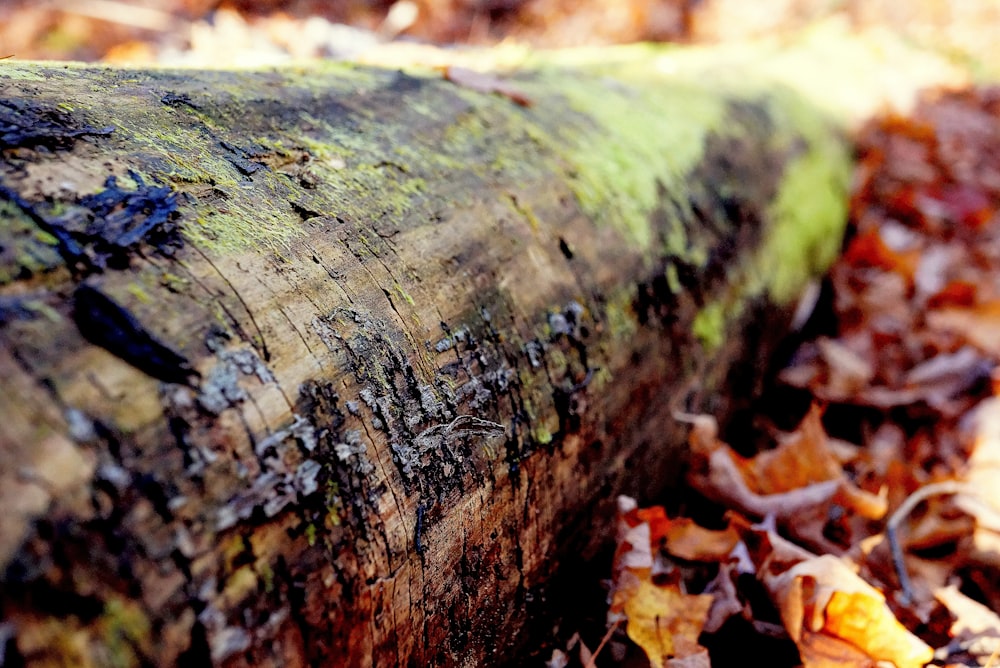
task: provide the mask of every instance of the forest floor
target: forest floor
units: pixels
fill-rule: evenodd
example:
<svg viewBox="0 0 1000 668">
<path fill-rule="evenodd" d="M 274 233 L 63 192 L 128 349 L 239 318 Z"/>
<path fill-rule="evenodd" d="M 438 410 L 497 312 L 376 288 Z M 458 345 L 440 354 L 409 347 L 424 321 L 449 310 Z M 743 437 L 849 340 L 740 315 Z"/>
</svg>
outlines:
<svg viewBox="0 0 1000 668">
<path fill-rule="evenodd" d="M 691 425 L 692 460 L 684 489 L 663 506 L 641 508 L 632 499 L 620 498 L 618 547 L 608 585 L 610 607 L 604 636 L 584 630 L 551 654 L 549 666 L 640 665 L 683 667 L 742 665 L 747 657 L 766 657 L 769 665 L 846 666 L 1000 666 L 1000 523 L 1000 89 L 983 85 L 960 91 L 929 91 L 906 117 L 887 113 L 864 126 L 855 137 L 858 158 L 845 251 L 822 283 L 811 315 L 752 415 L 720 431 L 712 415 L 675 415 Z M 858 30 L 891 30 L 954 59 L 980 80 L 1000 80 L 1000 4 L 992 0 L 939 1 L 717 0 L 492 0 L 426 0 L 321 2 L 317 0 L 47 0 L 7 0 L 0 8 L 0 56 L 205 66 L 252 66 L 312 57 L 355 58 L 390 41 L 485 45 L 514 41 L 544 47 L 659 41 L 710 43 L 793 31 L 819 20 L 841 20 Z"/>
<path fill-rule="evenodd" d="M 632 499 L 620 498 L 619 535 L 610 595 L 612 633 L 607 666 L 627 655 L 625 635 L 644 650 L 653 666 L 737 665 L 748 655 L 769 656 L 769 665 L 844 666 L 1000 666 L 1000 504 L 1000 179 L 1000 88 L 928 93 L 909 117 L 887 116 L 873 120 L 857 137 L 858 162 L 851 205 L 851 226 L 844 253 L 829 272 L 803 339 L 771 382 L 751 420 L 722 437 L 712 415 L 676 415 L 689 423 L 692 460 L 686 479 L 688 493 L 664 507 L 639 508 Z M 592 650 L 580 640 L 573 648 L 586 666 Z M 568 665 L 561 650 L 550 665 Z"/>
</svg>

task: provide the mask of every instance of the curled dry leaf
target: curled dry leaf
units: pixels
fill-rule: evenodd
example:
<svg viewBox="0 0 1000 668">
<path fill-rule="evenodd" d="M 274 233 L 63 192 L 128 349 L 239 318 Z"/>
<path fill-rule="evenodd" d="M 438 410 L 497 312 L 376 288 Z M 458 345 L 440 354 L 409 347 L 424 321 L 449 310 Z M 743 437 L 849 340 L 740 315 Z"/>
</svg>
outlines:
<svg viewBox="0 0 1000 668">
<path fill-rule="evenodd" d="M 1000 616 L 982 604 L 967 597 L 953 585 L 935 590 L 935 596 L 951 613 L 953 620 L 949 633 L 956 642 L 958 649 L 978 660 L 979 665 L 988 665 L 989 658 L 1000 652 Z"/>
<path fill-rule="evenodd" d="M 692 453 L 696 460 L 689 471 L 688 482 L 708 498 L 748 515 L 759 518 L 772 515 L 781 523 L 794 518 L 801 518 L 804 511 L 835 502 L 866 519 L 880 519 L 887 511 L 886 499 L 857 488 L 845 475 L 835 445 L 831 443 L 822 426 L 819 409 L 814 406 L 797 430 L 782 440 L 778 447 L 749 459 L 741 457 L 718 438 L 716 424 L 703 416 L 693 424 L 690 439 Z"/>
<path fill-rule="evenodd" d="M 798 646 L 805 666 L 825 665 L 841 651 L 848 666 L 856 663 L 858 650 L 871 661 L 890 661 L 898 668 L 919 668 L 933 659 L 933 649 L 906 629 L 896 618 L 886 604 L 883 594 L 860 578 L 844 561 L 831 555 L 823 555 L 801 562 L 777 574 L 764 573 L 764 582 L 778 607 L 787 630 Z"/>
<path fill-rule="evenodd" d="M 652 550 L 663 548 L 672 556 L 689 561 L 721 562 L 726 560 L 739 539 L 737 532 L 729 526 L 723 530 L 710 530 L 700 526 L 688 517 L 669 518 L 661 505 L 640 509 L 630 497 L 621 496 L 619 500 L 619 545 L 629 545 L 628 553 L 622 553 L 620 564 L 633 570 L 653 567 Z"/>
<path fill-rule="evenodd" d="M 1000 301 L 993 301 L 970 308 L 944 308 L 927 313 L 927 322 L 931 329 L 960 334 L 981 350 L 995 359 L 1000 358 Z"/>
<path fill-rule="evenodd" d="M 664 547 L 671 555 L 688 561 L 723 562 L 729 557 L 739 540 L 739 534 L 731 527 L 721 530 L 710 530 L 700 526 L 691 519 L 682 517 L 671 520 L 664 536 Z"/>
<path fill-rule="evenodd" d="M 1000 533 L 1000 398 L 994 397 L 981 403 L 976 414 L 977 432 L 973 450 L 969 459 L 969 468 L 966 477 L 968 492 L 959 495 L 959 500 L 976 519 L 981 527 Z"/>
<path fill-rule="evenodd" d="M 617 547 L 614 559 L 614 576 L 617 581 L 623 571 L 627 570 L 644 577 L 649 577 L 653 566 L 652 542 L 649 524 L 638 517 L 638 505 L 633 498 L 622 495 L 618 497 L 617 540 Z"/>
<path fill-rule="evenodd" d="M 731 564 L 722 564 L 716 576 L 706 587 L 706 592 L 713 594 L 714 601 L 704 626 L 704 631 L 710 633 L 717 631 L 732 617 L 745 615 L 750 618 L 748 609 L 740 599 L 735 583 L 737 572 L 735 567 Z"/>
<path fill-rule="evenodd" d="M 770 494 L 790 491 L 816 483 L 839 479 L 843 474 L 841 463 L 829 447 L 829 440 L 821 422 L 821 409 L 814 405 L 796 430 L 782 438 L 775 449 L 761 452 L 751 460 L 739 460 L 740 468 L 744 479 L 753 491 L 760 494 Z"/>
</svg>

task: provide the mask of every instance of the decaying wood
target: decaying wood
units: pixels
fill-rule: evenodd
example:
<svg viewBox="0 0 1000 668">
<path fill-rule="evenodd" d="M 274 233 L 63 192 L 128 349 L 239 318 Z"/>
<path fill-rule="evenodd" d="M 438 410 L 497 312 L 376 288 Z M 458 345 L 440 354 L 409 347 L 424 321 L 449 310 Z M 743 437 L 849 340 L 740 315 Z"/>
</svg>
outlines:
<svg viewBox="0 0 1000 668">
<path fill-rule="evenodd" d="M 442 76 L 345 66 L 249 73 L 121 70 L 8 62 L 0 66 L 0 378 L 0 476 L 3 636 L 9 654 L 39 665 L 485 665 L 539 646 L 560 614 L 551 579 L 606 546 L 615 494 L 658 494 L 675 474 L 684 433 L 670 409 L 722 409 L 753 384 L 745 373 L 779 336 L 799 289 L 837 250 L 847 167 L 841 138 L 807 106 L 789 95 L 728 92 L 659 74 L 542 68 L 474 90 Z"/>
</svg>

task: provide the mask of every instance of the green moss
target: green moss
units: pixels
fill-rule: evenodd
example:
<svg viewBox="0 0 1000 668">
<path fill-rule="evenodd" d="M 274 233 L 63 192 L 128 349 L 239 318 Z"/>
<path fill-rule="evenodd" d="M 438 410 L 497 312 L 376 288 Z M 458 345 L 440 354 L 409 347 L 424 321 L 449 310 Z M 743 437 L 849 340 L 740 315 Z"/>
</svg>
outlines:
<svg viewBox="0 0 1000 668">
<path fill-rule="evenodd" d="M 222 557 L 225 572 L 229 573 L 234 570 L 234 566 L 237 561 L 245 552 L 247 548 L 242 536 L 236 535 L 230 535 L 220 547 L 219 551 Z"/>
<path fill-rule="evenodd" d="M 251 564 L 246 564 L 235 570 L 225 581 L 222 592 L 220 593 L 221 599 L 231 605 L 244 601 L 253 593 L 259 589 L 261 580 Z"/>
<path fill-rule="evenodd" d="M 146 304 L 151 303 L 153 299 L 145 289 L 145 288 L 137 283 L 130 283 L 125 289 L 140 302 Z"/>
<path fill-rule="evenodd" d="M 44 300 L 36 299 L 28 299 L 22 302 L 22 306 L 32 312 L 44 318 L 51 323 L 57 323 L 62 321 L 63 317 L 59 312 Z"/>
<path fill-rule="evenodd" d="M 394 282 L 394 289 L 409 305 L 413 306 L 415 305 L 415 301 L 411 295 L 397 282 Z"/>
<path fill-rule="evenodd" d="M 610 334 L 615 341 L 623 341 L 634 335 L 638 328 L 635 314 L 632 305 L 633 294 L 631 290 L 623 290 L 616 293 L 609 301 L 605 309 L 605 319 L 608 323 Z"/>
<path fill-rule="evenodd" d="M 552 433 L 546 425 L 539 423 L 533 428 L 532 437 L 536 444 L 543 445 L 551 443 L 554 437 Z"/>
<path fill-rule="evenodd" d="M 270 563 L 262 559 L 257 562 L 257 571 L 263 584 L 265 593 L 271 594 L 274 589 L 275 583 L 275 573 Z"/>
<path fill-rule="evenodd" d="M 184 291 L 190 283 L 190 279 L 165 271 L 160 276 L 160 281 L 162 285 L 172 292 L 178 293 Z"/>
<path fill-rule="evenodd" d="M 523 216 L 527 221 L 533 232 L 538 232 L 541 226 L 541 222 L 534 212 L 532 208 L 527 204 L 519 201 L 515 198 L 511 196 L 507 198 L 512 207 L 518 215 Z"/>
<path fill-rule="evenodd" d="M 57 250 L 54 237 L 39 229 L 14 203 L 0 200 L 0 216 L 5 232 L 4 244 L 0 251 L 0 286 L 28 274 L 40 274 L 62 265 L 63 261 Z"/>
<path fill-rule="evenodd" d="M 58 246 L 59 242 L 57 238 L 51 234 L 41 229 L 35 229 L 32 233 L 33 238 L 43 244 L 50 246 Z"/>
<path fill-rule="evenodd" d="M 98 622 L 102 644 L 108 655 L 98 663 L 115 668 L 126 668 L 139 665 L 140 659 L 135 648 L 148 646 L 151 627 L 149 619 L 138 605 L 114 597 L 105 604 L 104 612 Z"/>
<path fill-rule="evenodd" d="M 37 64 L 33 68 L 31 63 L 21 63 L 17 61 L 10 60 L 0 61 L 0 78 L 5 78 L 15 80 L 38 81 L 45 81 L 45 76 L 38 71 Z"/>
<path fill-rule="evenodd" d="M 665 277 L 668 287 L 672 293 L 676 294 L 680 292 L 682 288 L 676 265 L 672 263 L 667 265 L 665 272 Z"/>
<path fill-rule="evenodd" d="M 568 147 L 557 146 L 569 163 L 572 188 L 584 212 L 596 222 L 616 226 L 641 248 L 652 249 L 653 238 L 652 215 L 661 204 L 661 189 L 677 186 L 703 157 L 706 135 L 719 130 L 726 117 L 726 100 L 716 92 L 682 81 L 673 82 L 633 62 L 624 77 L 616 80 L 568 76 L 564 73 L 551 73 L 542 77 L 541 83 L 565 95 L 572 108 L 590 120 L 566 125 L 568 130 L 562 138 Z M 685 254 L 684 230 L 677 221 L 668 252 Z"/>
<path fill-rule="evenodd" d="M 327 521 L 331 527 L 336 527 L 340 525 L 343 511 L 343 503 L 339 493 L 339 486 L 337 482 L 329 481 L 326 486 L 325 503 L 327 510 Z"/>
<path fill-rule="evenodd" d="M 724 305 L 718 301 L 707 304 L 697 313 L 692 323 L 692 332 L 706 350 L 710 352 L 717 350 L 724 341 L 726 321 L 727 320 Z"/>
<path fill-rule="evenodd" d="M 757 261 L 769 294 L 776 302 L 784 304 L 795 300 L 809 279 L 827 269 L 839 253 L 847 218 L 848 190 L 851 171 L 851 162 L 846 142 L 838 141 L 820 119 L 790 105 L 790 110 L 799 112 L 797 122 L 810 146 L 810 150 L 788 165 L 777 196 L 771 208 L 774 223 L 767 238 L 758 252 Z"/>
</svg>

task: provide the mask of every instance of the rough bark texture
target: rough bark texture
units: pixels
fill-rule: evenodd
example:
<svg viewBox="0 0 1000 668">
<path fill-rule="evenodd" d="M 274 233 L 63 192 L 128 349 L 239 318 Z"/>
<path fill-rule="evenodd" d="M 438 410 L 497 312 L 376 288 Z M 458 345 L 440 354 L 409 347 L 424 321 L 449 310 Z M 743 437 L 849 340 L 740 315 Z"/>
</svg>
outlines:
<svg viewBox="0 0 1000 668">
<path fill-rule="evenodd" d="M 559 608 L 549 585 L 552 574 L 587 559 L 610 540 L 609 522 L 617 493 L 649 497 L 662 491 L 676 471 L 684 435 L 669 408 L 726 409 L 735 390 L 733 368 L 753 361 L 779 335 L 797 291 L 837 251 L 847 162 L 837 134 L 788 94 L 734 94 L 637 67 L 617 75 L 542 67 L 514 78 L 531 105 L 455 85 L 438 75 L 333 65 L 315 69 L 241 73 L 119 70 L 0 62 L 0 470 L 2 605 L 7 654 L 41 665 L 489 665 L 531 648 L 549 636 Z"/>
</svg>

